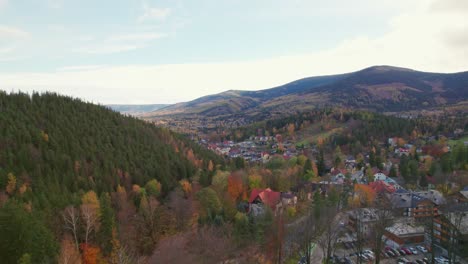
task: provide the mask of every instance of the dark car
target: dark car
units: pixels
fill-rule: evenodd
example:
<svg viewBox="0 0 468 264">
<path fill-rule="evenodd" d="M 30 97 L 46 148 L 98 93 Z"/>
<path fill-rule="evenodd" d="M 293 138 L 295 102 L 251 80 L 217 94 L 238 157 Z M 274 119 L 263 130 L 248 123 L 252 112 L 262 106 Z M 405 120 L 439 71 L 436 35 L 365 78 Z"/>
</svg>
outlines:
<svg viewBox="0 0 468 264">
<path fill-rule="evenodd" d="M 395 257 L 396 256 L 394 252 L 390 250 L 387 250 L 386 253 L 387 253 L 389 257 Z"/>
</svg>

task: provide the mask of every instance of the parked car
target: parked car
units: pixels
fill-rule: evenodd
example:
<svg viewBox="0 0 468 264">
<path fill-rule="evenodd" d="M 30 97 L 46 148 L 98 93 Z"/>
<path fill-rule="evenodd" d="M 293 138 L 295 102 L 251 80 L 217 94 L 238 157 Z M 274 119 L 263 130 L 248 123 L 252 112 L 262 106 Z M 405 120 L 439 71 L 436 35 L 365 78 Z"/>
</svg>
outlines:
<svg viewBox="0 0 468 264">
<path fill-rule="evenodd" d="M 429 251 L 423 246 L 417 246 L 416 248 L 423 253 L 427 253 Z"/>
<path fill-rule="evenodd" d="M 370 260 L 365 254 L 359 253 L 357 254 L 359 258 L 360 257 L 362 260 L 366 261 Z"/>
<path fill-rule="evenodd" d="M 362 251 L 364 253 L 372 256 L 375 257 L 375 255 L 373 251 L 368 249 L 366 249 Z"/>
<path fill-rule="evenodd" d="M 411 255 L 413 253 L 407 248 L 403 247 L 401 248 L 407 255 Z"/>
<path fill-rule="evenodd" d="M 422 259 L 426 264 L 430 264 L 430 262 L 428 258 L 424 258 Z"/>
<path fill-rule="evenodd" d="M 449 263 L 449 261 L 443 258 L 439 257 L 435 257 L 435 259 L 434 257 L 435 263 L 440 264 L 445 264 Z"/>
<path fill-rule="evenodd" d="M 387 250 L 386 252 L 389 256 L 390 257 L 395 257 L 396 256 L 394 252 L 390 250 Z"/>
<path fill-rule="evenodd" d="M 396 256 L 400 256 L 401 254 L 398 250 L 394 249 L 391 249 L 391 250 L 395 255 Z"/>
<path fill-rule="evenodd" d="M 403 257 L 404 258 L 399 258 L 397 261 L 398 264 L 405 264 L 411 262 L 409 260 Z"/>
<path fill-rule="evenodd" d="M 405 251 L 402 249 L 398 249 L 398 253 L 402 256 L 407 255 L 406 251 Z"/>
<path fill-rule="evenodd" d="M 417 258 L 416 263 L 421 264 L 425 264 L 425 263 L 422 259 L 418 259 Z"/>
</svg>

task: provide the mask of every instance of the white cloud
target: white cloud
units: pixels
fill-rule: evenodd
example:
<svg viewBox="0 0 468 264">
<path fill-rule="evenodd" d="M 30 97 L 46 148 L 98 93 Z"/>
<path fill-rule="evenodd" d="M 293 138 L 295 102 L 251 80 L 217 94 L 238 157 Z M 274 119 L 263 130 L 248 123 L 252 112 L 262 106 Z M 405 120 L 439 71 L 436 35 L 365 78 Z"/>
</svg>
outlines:
<svg viewBox="0 0 468 264">
<path fill-rule="evenodd" d="M 92 70 L 101 69 L 107 66 L 105 65 L 82 65 L 78 66 L 70 66 L 62 67 L 56 70 L 59 71 L 87 71 Z"/>
<path fill-rule="evenodd" d="M 8 0 L 0 0 L 0 10 L 1 10 L 5 7 L 7 6 L 8 2 Z"/>
<path fill-rule="evenodd" d="M 50 8 L 54 9 L 58 9 L 62 8 L 64 3 L 63 4 L 63 0 L 47 0 L 47 4 Z"/>
<path fill-rule="evenodd" d="M 151 33 L 144 33 L 124 34 L 112 36 L 111 36 L 109 40 L 112 41 L 146 41 L 153 40 L 165 37 L 166 35 L 167 34 L 159 33 L 153 33 L 149 32 Z"/>
<path fill-rule="evenodd" d="M 0 25 L 0 39 L 6 38 L 4 39 L 19 38 L 26 38 L 30 36 L 30 33 L 27 32 L 18 28 L 4 25 Z"/>
<path fill-rule="evenodd" d="M 169 8 L 159 8 L 151 7 L 146 4 L 145 3 L 143 7 L 144 11 L 143 14 L 136 20 L 139 22 L 143 22 L 149 20 L 165 20 L 171 13 L 171 9 Z"/>
<path fill-rule="evenodd" d="M 113 35 L 108 37 L 101 41 L 93 41 L 93 44 L 84 46 L 77 48 L 73 49 L 73 52 L 79 53 L 92 54 L 107 54 L 125 52 L 138 49 L 144 48 L 148 46 L 151 41 L 162 38 L 166 37 L 167 35 L 163 33 L 147 32 L 141 32 L 137 33 L 133 33 Z M 95 39 L 91 38 L 92 39 L 82 39 L 83 42 L 89 42 Z"/>
<path fill-rule="evenodd" d="M 109 54 L 116 53 L 125 52 L 138 49 L 144 46 L 139 45 L 127 44 L 126 44 L 105 44 L 101 45 L 98 45 L 82 47 L 74 49 L 73 48 L 73 52 L 79 53 L 90 54 Z"/>
<path fill-rule="evenodd" d="M 333 74 L 354 71 L 373 65 L 391 65 L 411 68 L 426 71 L 445 72 L 468 71 L 468 46 L 465 32 L 468 27 L 467 12 L 433 9 L 433 1 L 420 1 L 418 6 L 390 20 L 390 30 L 379 37 L 358 36 L 343 41 L 338 45 L 319 52 L 249 61 L 239 61 L 220 63 L 208 63 L 152 65 L 108 66 L 57 71 L 53 73 L 32 73 L 0 74 L 2 88 L 30 91 L 34 90 L 43 91 L 48 90 L 79 97 L 92 101 L 103 103 L 171 103 L 190 100 L 198 97 L 231 89 L 246 90 L 269 88 L 304 77 L 325 74 Z M 127 49 L 136 48 L 133 46 L 123 47 Z"/>
<path fill-rule="evenodd" d="M 14 47 L 0 47 L 0 55 L 3 54 L 12 53 L 10 52 L 14 51 Z"/>
</svg>

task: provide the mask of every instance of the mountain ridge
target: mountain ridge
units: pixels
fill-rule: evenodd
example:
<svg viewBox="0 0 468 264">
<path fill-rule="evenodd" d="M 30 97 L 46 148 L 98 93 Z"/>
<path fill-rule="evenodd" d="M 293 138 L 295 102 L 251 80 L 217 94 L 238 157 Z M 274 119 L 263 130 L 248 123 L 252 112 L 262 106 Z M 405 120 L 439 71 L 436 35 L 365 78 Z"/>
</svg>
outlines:
<svg viewBox="0 0 468 264">
<path fill-rule="evenodd" d="M 468 94 L 463 88 L 468 88 L 468 72 L 442 73 L 424 72 L 406 68 L 383 65 L 369 67 L 355 72 L 333 75 L 316 76 L 299 79 L 276 87 L 255 91 L 230 90 L 216 94 L 204 96 L 191 101 L 175 104 L 146 114 L 147 117 L 183 114 L 202 114 L 213 107 L 223 109 L 232 114 L 238 111 L 243 111 L 259 106 L 263 108 L 272 104 L 277 106 L 278 100 L 294 102 L 298 96 L 309 96 L 313 94 L 315 98 L 309 98 L 310 103 L 325 103 L 332 97 L 338 97 L 338 102 L 343 106 L 366 108 L 371 110 L 382 111 L 388 110 L 395 111 L 399 107 L 388 104 L 383 107 L 377 107 L 372 104 L 372 99 L 379 101 L 392 101 L 396 103 L 406 97 L 403 95 L 410 95 L 412 105 L 402 105 L 400 110 L 407 110 L 416 106 L 422 107 L 443 105 L 445 103 L 454 103 L 467 98 Z M 353 103 L 349 101 L 350 96 L 358 99 L 362 97 L 369 97 L 370 103 Z M 417 95 L 418 92 L 428 92 L 441 98 L 427 101 L 429 96 Z M 328 101 L 332 105 L 336 105 L 334 101 Z M 420 104 L 413 104 L 420 99 Z M 338 93 L 346 93 L 339 97 Z M 426 100 L 428 105 L 422 105 Z M 316 100 L 321 98 L 326 100 Z M 320 98 L 316 98 L 318 94 Z M 293 96 L 294 98 L 287 98 Z"/>
</svg>

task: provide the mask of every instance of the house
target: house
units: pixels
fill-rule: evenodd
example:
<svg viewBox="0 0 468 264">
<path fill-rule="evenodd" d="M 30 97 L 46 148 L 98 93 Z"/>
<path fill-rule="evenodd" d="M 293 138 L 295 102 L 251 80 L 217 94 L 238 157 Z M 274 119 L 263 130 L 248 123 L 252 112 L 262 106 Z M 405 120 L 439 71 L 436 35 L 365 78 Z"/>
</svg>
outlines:
<svg viewBox="0 0 468 264">
<path fill-rule="evenodd" d="M 466 258 L 468 255 L 468 208 L 467 204 L 457 204 L 449 207 L 444 213 L 433 218 L 432 230 L 427 228 L 426 233 L 426 244 L 430 246 L 433 243 L 436 248 L 441 251 L 443 255 L 448 255 L 448 248 L 456 249 L 456 254 Z"/>
<path fill-rule="evenodd" d="M 297 196 L 289 192 L 283 192 L 280 194 L 281 202 L 283 207 L 290 206 L 296 206 L 297 202 Z"/>
<path fill-rule="evenodd" d="M 369 183 L 369 185 L 376 193 L 388 193 L 390 194 L 395 192 L 396 190 L 396 188 L 392 185 L 388 184 L 384 181 L 376 181 Z"/>
<path fill-rule="evenodd" d="M 385 236 L 385 243 L 390 246 L 394 248 L 398 248 L 404 245 L 409 244 L 423 243 L 425 239 L 425 229 L 423 225 L 418 225 L 413 219 L 403 218 L 398 218 L 392 226 L 386 228 L 384 236 Z"/>
<path fill-rule="evenodd" d="M 468 186 L 467 186 L 461 190 L 453 195 L 452 198 L 456 203 L 468 203 Z"/>
<path fill-rule="evenodd" d="M 418 195 L 431 201 L 436 205 L 439 206 L 446 203 L 446 199 L 444 197 L 439 191 L 435 190 L 431 190 L 427 191 L 424 191 L 414 192 Z"/>
<path fill-rule="evenodd" d="M 409 217 L 412 217 L 417 220 L 424 220 L 439 214 L 437 206 L 434 202 L 427 198 L 423 197 L 416 193 L 408 191 L 404 189 L 398 189 L 393 193 L 388 195 L 390 201 L 395 209 L 399 210 L 401 215 Z"/>
<path fill-rule="evenodd" d="M 394 137 L 392 138 L 388 138 L 387 143 L 391 146 L 396 146 L 398 143 L 398 138 Z"/>
<path fill-rule="evenodd" d="M 375 173 L 374 176 L 374 181 L 382 181 L 386 180 L 387 176 L 381 172 L 377 172 L 379 173 Z"/>
<path fill-rule="evenodd" d="M 394 152 L 401 157 L 403 155 L 409 156 L 409 151 L 408 149 L 400 148 L 396 148 Z"/>
<path fill-rule="evenodd" d="M 265 189 L 253 189 L 250 196 L 249 201 L 249 212 L 253 212 L 254 216 L 262 213 L 259 207 L 267 206 L 271 208 L 272 211 L 276 213 L 281 207 L 281 193 L 273 191 L 269 188 Z"/>
<path fill-rule="evenodd" d="M 376 211 L 378 209 L 372 208 L 358 208 L 347 213 L 348 221 L 349 228 L 355 232 L 360 228 L 364 236 L 369 236 L 374 228 L 375 223 L 377 222 L 378 218 Z"/>
</svg>

